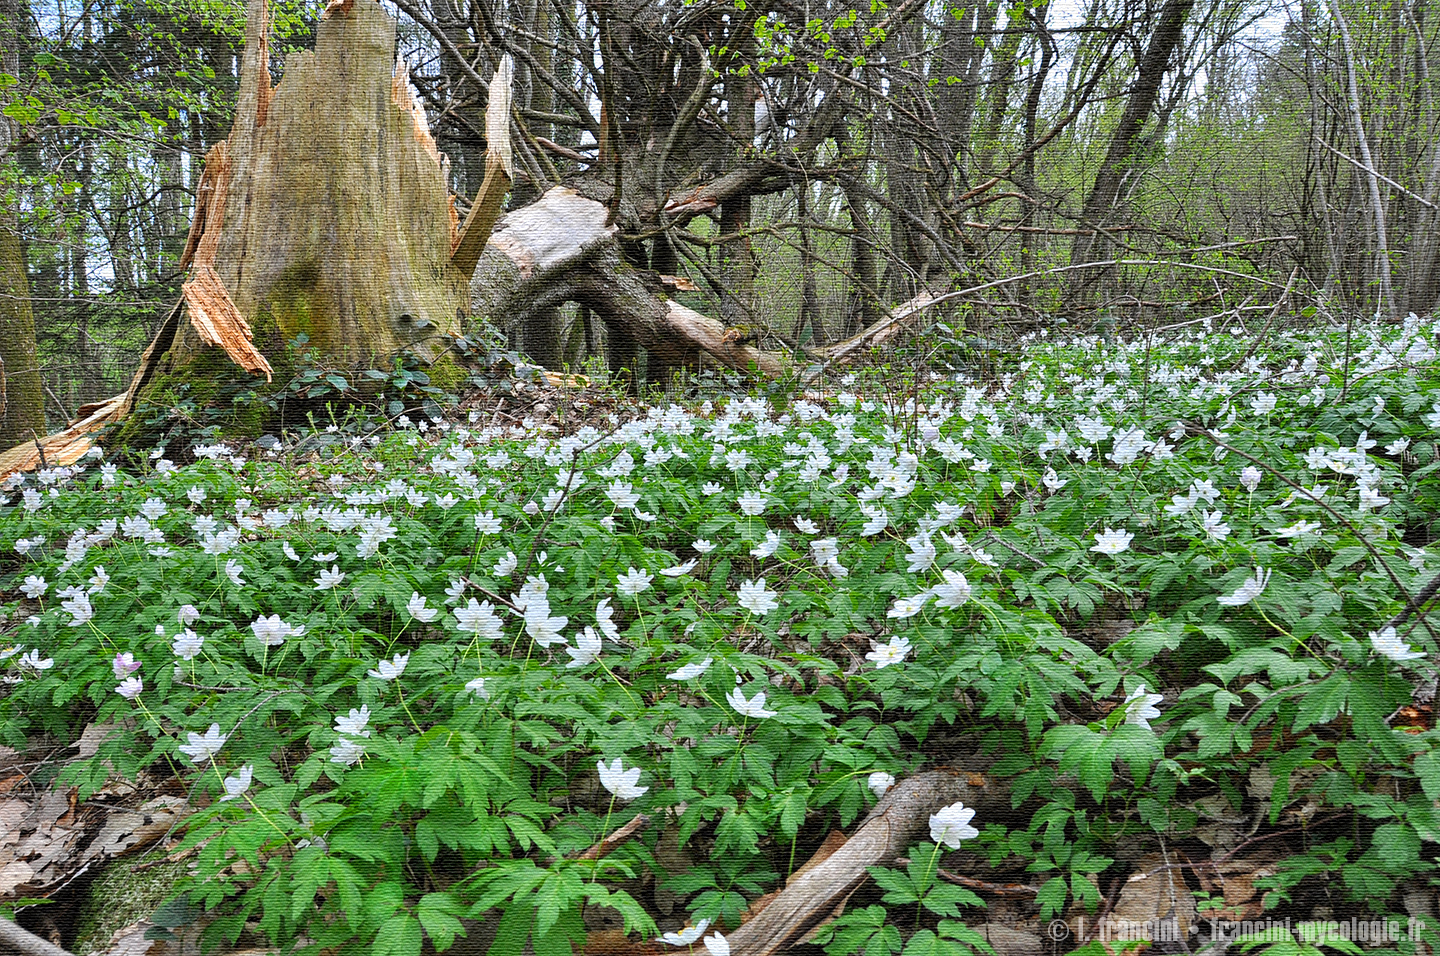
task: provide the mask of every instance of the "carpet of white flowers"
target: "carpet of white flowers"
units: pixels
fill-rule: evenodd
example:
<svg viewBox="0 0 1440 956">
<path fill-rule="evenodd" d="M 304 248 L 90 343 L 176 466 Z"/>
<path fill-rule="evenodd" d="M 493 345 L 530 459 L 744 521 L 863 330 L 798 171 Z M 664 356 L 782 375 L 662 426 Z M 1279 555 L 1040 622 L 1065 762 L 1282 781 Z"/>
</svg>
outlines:
<svg viewBox="0 0 1440 956">
<path fill-rule="evenodd" d="M 62 770 L 85 798 L 111 776 L 178 775 L 196 806 L 184 843 L 199 850 L 190 899 L 215 914 L 214 936 L 233 939 L 248 918 L 278 942 L 418 954 L 423 936 L 448 947 L 467 916 L 500 919 L 544 956 L 583 938 L 582 905 L 615 907 L 636 940 L 657 935 L 655 916 L 628 891 L 646 867 L 684 900 L 682 916 L 733 927 L 750 899 L 778 885 L 828 827 L 851 826 L 895 778 L 942 763 L 960 738 L 1034 811 L 1017 823 L 939 810 L 922 861 L 941 843 L 1019 862 L 1039 885 L 1043 918 L 1093 898 L 1117 843 L 1185 833 L 1197 820 L 1190 799 L 1235 788 L 1258 765 L 1273 774 L 1272 817 L 1303 799 L 1347 811 L 1346 823 L 1270 880 L 1278 901 L 1310 879 L 1328 879 L 1386 912 L 1399 880 L 1434 877 L 1440 829 L 1440 740 L 1429 725 L 1398 727 L 1397 712 L 1433 691 L 1437 645 L 1424 611 L 1440 555 L 1423 547 L 1440 532 L 1440 387 L 1434 322 L 1398 325 L 1243 335 L 1192 328 L 1162 341 L 1023 341 L 1009 368 L 981 381 L 883 367 L 814 392 L 653 408 L 583 427 L 421 421 L 371 435 L 344 432 L 266 447 L 242 442 L 156 449 L 142 469 L 119 468 L 100 457 L 11 479 L 0 499 L 0 593 L 5 594 L 3 743 L 20 748 L 41 731 L 74 740 L 92 722 L 120 726 L 95 755 Z M 862 909 L 830 929 L 830 952 L 889 951 L 907 944 Z M 660 821 L 597 862 L 579 855 L 639 812 Z M 701 854 L 685 872 L 665 872 L 654 851 L 664 825 Z M 924 914 L 984 918 L 951 895 Z M 928 948 L 965 952 L 960 940 L 928 933 Z M 921 909 L 910 905 L 895 921 L 909 935 Z"/>
</svg>

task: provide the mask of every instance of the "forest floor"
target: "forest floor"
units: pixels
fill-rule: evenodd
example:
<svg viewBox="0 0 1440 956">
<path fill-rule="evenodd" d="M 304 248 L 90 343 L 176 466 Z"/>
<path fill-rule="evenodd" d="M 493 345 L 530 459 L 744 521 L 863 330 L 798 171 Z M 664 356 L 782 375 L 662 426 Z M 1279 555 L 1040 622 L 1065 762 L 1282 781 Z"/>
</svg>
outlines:
<svg viewBox="0 0 1440 956">
<path fill-rule="evenodd" d="M 306 946 L 324 952 L 650 953 L 677 947 L 760 956 L 798 945 L 832 956 L 1068 952 L 1420 952 L 1439 938 L 1440 752 L 1432 712 L 1438 643 L 1427 615 L 1440 580 L 1440 380 L 1435 325 L 1414 320 L 1390 327 L 1300 327 L 1267 335 L 1201 327 L 1160 340 L 1027 339 L 1009 356 L 898 355 L 823 389 L 738 392 L 641 405 L 611 391 L 514 381 L 443 413 L 382 423 L 343 417 L 325 428 L 242 444 L 180 434 L 148 455 L 11 477 L 0 500 L 6 689 L 0 703 L 0 896 L 27 929 L 74 951 L 181 953 L 197 946 Z"/>
</svg>

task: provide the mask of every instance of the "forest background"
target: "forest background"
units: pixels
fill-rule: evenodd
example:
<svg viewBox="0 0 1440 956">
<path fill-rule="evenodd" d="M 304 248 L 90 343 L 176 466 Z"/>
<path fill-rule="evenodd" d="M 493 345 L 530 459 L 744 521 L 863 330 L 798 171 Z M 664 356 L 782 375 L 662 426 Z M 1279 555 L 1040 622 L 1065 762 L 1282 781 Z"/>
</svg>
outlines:
<svg viewBox="0 0 1440 956">
<path fill-rule="evenodd" d="M 996 284 L 949 307 L 945 317 L 981 336 L 1054 325 L 1101 332 L 1136 321 L 1156 329 L 1220 314 L 1263 313 L 1288 288 L 1295 307 L 1394 318 L 1435 307 L 1440 148 L 1432 60 L 1436 28 L 1424 3 L 1271 5 L 1251 0 L 1091 0 L 1085 4 L 1013 3 L 574 3 L 398 0 L 399 45 L 463 206 L 484 177 L 486 81 L 505 52 L 516 58 L 514 209 L 559 182 L 609 189 L 630 264 L 694 281 L 685 304 L 798 347 L 835 341 L 918 293 Z M 230 131 L 243 35 L 243 9 L 236 3 L 3 0 L 0 4 L 0 170 L 1 357 L 7 363 L 11 411 L 43 406 L 51 427 L 125 387 L 139 355 L 180 294 L 178 266 L 204 154 Z M 602 353 L 604 326 L 574 304 L 506 331 L 541 364 L 556 368 Z M 310 46 L 320 5 L 285 3 L 275 9 L 272 75 L 280 76 L 287 51 Z M 16 442 L 41 429 L 34 412 L 6 427 Z"/>
</svg>

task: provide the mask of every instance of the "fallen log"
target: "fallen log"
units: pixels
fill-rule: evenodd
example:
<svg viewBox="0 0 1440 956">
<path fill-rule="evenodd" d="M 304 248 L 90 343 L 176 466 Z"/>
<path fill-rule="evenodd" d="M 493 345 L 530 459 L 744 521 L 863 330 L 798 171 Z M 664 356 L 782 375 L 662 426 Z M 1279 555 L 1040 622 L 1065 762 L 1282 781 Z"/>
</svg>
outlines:
<svg viewBox="0 0 1440 956">
<path fill-rule="evenodd" d="M 646 275 L 625 265 L 619 253 L 618 228 L 611 223 L 608 207 L 567 187 L 553 187 L 535 202 L 499 219 L 472 279 L 472 309 L 503 329 L 524 328 L 565 302 L 582 302 L 595 310 L 615 334 L 630 337 L 668 367 L 694 363 L 702 353 L 723 366 L 772 378 L 799 371 L 792 356 L 725 340 L 725 324 L 664 296 L 664 282 L 653 288 Z M 906 328 L 941 297 L 926 291 L 902 304 L 866 329 L 828 348 L 810 351 L 806 380 L 812 380 L 827 368 L 856 358 L 864 349 L 882 344 Z"/>
<path fill-rule="evenodd" d="M 806 864 L 797 870 L 784 888 L 752 905 L 749 918 L 738 927 L 725 933 L 731 956 L 771 956 L 806 940 L 809 934 L 832 916 L 869 877 L 869 867 L 893 863 L 915 844 L 929 840 L 929 816 L 958 801 L 976 809 L 975 824 L 1011 815 L 1010 789 L 999 781 L 979 773 L 945 770 L 918 773 L 901 781 L 886 794 L 848 839 L 834 833 Z M 656 956 L 677 951 L 655 940 L 636 944 L 615 933 L 596 934 L 586 947 L 586 956 Z"/>
<path fill-rule="evenodd" d="M 982 775 L 933 770 L 908 777 L 892 788 L 871 812 L 852 836 L 840 847 L 785 888 L 754 917 L 727 935 L 733 956 L 771 956 L 801 941 L 809 932 L 832 915 L 869 876 L 869 867 L 893 862 L 916 843 L 929 838 L 929 816 L 958 801 L 976 809 L 976 823 L 1010 810 L 1009 789 Z"/>
</svg>

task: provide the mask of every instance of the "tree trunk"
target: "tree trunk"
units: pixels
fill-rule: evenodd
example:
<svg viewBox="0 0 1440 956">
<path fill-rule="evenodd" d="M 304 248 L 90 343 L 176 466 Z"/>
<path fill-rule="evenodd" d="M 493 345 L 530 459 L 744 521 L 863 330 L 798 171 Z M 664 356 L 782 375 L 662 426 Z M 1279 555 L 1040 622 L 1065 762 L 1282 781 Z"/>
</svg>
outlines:
<svg viewBox="0 0 1440 956">
<path fill-rule="evenodd" d="M 43 389 L 38 364 L 34 320 L 27 282 L 24 245 L 13 227 L 13 216 L 6 215 L 12 222 L 0 224 L 0 449 L 45 436 Z"/>
<path fill-rule="evenodd" d="M 0 214 L 0 449 L 43 436 L 45 432 L 43 389 L 39 371 L 34 322 L 27 275 L 25 249 L 18 230 L 18 206 L 8 206 Z M 20 52 L 24 29 L 30 18 L 25 0 L 0 0 L 0 73 L 18 77 Z M 6 157 L 18 144 L 17 123 L 0 113 L 0 157 Z M 7 104 L 9 98 L 0 92 L 0 110 Z"/>
<path fill-rule="evenodd" d="M 1084 204 L 1078 225 L 1085 231 L 1076 235 L 1072 246 L 1071 263 L 1076 264 L 1101 260 L 1106 241 L 1102 232 L 1126 178 L 1134 173 L 1132 166 L 1142 128 L 1153 111 L 1162 80 L 1184 35 L 1184 26 L 1196 0 L 1165 0 L 1157 27 L 1152 35 L 1139 65 L 1138 74 L 1093 186 Z M 1094 277 L 1089 270 L 1077 270 L 1073 292 L 1083 292 Z"/>
<path fill-rule="evenodd" d="M 288 344 L 303 334 L 320 362 L 343 373 L 389 366 L 403 352 L 434 364 L 468 312 L 468 281 L 508 182 L 508 158 L 492 133 L 486 180 L 463 231 L 459 230 L 437 148 L 409 88 L 407 70 L 393 59 L 396 23 L 373 0 L 335 0 L 317 26 L 315 51 L 290 55 L 283 81 L 272 90 L 267 67 L 267 0 L 249 0 L 249 25 L 236 122 L 228 140 L 211 149 L 198 192 L 196 214 L 181 262 L 191 268 L 182 304 L 156 337 L 131 388 L 132 398 L 159 402 L 178 382 L 198 386 L 216 371 L 217 346 L 252 374 L 289 381 L 293 360 Z M 508 76 L 491 89 L 508 119 Z"/>
<path fill-rule="evenodd" d="M 1363 116 L 1357 78 L 1354 50 L 1347 23 L 1337 1 L 1330 0 L 1331 11 L 1340 35 L 1345 65 L 1349 112 L 1364 168 L 1374 227 L 1375 253 L 1374 259 L 1379 281 L 1379 301 L 1376 314 L 1382 313 L 1385 318 L 1394 318 L 1396 313 L 1393 293 L 1387 234 L 1385 204 L 1380 192 L 1378 174 L 1370 149 Z"/>
<path fill-rule="evenodd" d="M 577 302 L 603 317 L 607 324 L 614 370 L 620 372 L 635 345 L 644 348 L 661 368 L 696 363 L 702 350 L 719 363 L 743 370 L 754 368 L 764 375 L 780 374 L 789 364 L 783 357 L 724 341 L 725 325 L 664 298 L 661 277 L 632 268 L 622 261 L 617 238 L 618 228 L 610 221 L 607 207 L 568 188 L 552 188 L 537 202 L 508 214 L 497 223 L 471 284 L 474 314 L 526 326 L 533 315 L 549 312 L 568 301 Z"/>
</svg>

